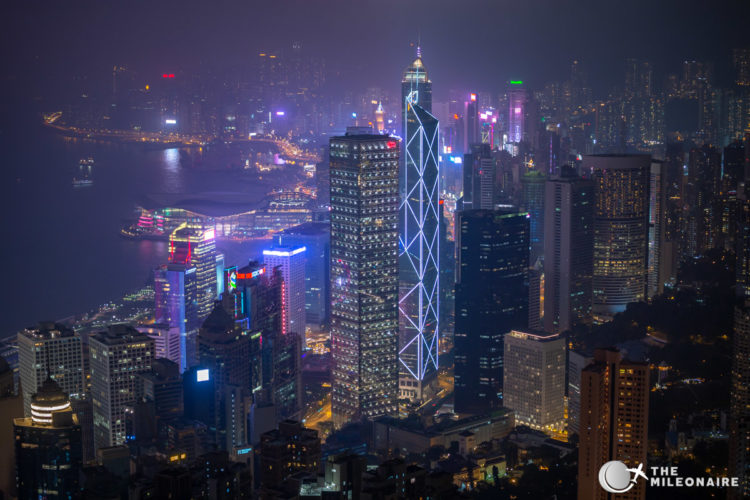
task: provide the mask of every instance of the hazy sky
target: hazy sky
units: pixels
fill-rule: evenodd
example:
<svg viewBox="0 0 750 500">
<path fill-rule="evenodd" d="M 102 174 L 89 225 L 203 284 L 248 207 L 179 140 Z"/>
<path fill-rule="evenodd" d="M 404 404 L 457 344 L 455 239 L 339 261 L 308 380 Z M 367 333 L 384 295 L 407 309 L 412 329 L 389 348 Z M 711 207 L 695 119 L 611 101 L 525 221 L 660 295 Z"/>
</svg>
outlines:
<svg viewBox="0 0 750 500">
<path fill-rule="evenodd" d="M 524 79 L 534 86 L 565 77 L 570 60 L 578 57 L 588 68 L 595 86 L 601 87 L 622 81 L 622 60 L 629 56 L 650 58 L 662 72 L 675 71 L 684 58 L 714 59 L 719 70 L 728 67 L 730 48 L 750 45 L 750 2 L 741 0 L 698 1 L 694 0 L 572 0 L 430 0 L 277 0 L 57 1 L 3 1 L 0 30 L 4 60 L 3 79 L 15 81 L 29 77 L 65 78 L 77 72 L 95 72 L 117 63 L 152 71 L 189 66 L 205 60 L 221 65 L 243 65 L 259 50 L 288 45 L 298 39 L 313 53 L 327 58 L 331 64 L 361 68 L 361 80 L 382 86 L 393 85 L 412 55 L 409 43 L 421 35 L 425 59 L 438 96 L 451 87 L 499 88 L 508 77 Z"/>
</svg>

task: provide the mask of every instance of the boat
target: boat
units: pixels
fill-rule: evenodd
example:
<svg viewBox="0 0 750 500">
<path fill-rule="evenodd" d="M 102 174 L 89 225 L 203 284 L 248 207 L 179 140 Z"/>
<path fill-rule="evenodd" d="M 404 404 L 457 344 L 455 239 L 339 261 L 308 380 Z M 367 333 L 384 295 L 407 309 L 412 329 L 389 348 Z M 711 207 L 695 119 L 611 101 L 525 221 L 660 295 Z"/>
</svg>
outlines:
<svg viewBox="0 0 750 500">
<path fill-rule="evenodd" d="M 79 161 L 78 172 L 77 176 L 73 178 L 72 183 L 74 187 L 85 187 L 93 185 L 93 180 L 91 177 L 92 168 L 94 164 L 94 161 L 92 157 L 83 158 Z"/>
</svg>

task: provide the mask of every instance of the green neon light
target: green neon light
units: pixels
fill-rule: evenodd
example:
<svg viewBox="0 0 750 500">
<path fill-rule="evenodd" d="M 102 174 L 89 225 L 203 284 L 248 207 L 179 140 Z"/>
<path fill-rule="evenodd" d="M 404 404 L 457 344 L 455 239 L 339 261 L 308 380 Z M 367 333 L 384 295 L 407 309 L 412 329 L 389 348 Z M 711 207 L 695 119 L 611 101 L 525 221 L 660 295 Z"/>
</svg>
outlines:
<svg viewBox="0 0 750 500">
<path fill-rule="evenodd" d="M 512 85 L 522 85 L 523 83 L 523 81 L 519 80 L 511 80 L 509 83 Z"/>
</svg>

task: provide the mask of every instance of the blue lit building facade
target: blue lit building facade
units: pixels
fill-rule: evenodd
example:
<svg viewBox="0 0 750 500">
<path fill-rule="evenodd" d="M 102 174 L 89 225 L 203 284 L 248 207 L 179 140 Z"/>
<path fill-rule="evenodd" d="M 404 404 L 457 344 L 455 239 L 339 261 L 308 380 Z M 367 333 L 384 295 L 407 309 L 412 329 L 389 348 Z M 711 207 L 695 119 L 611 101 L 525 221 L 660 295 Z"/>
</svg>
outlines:
<svg viewBox="0 0 750 500">
<path fill-rule="evenodd" d="M 431 113 L 432 102 L 431 85 L 418 50 L 417 59 L 405 70 L 402 81 L 402 103 L 404 126 L 404 163 L 401 173 L 400 239 L 399 244 L 399 307 L 400 315 L 399 324 L 400 338 L 399 355 L 401 372 L 419 382 L 438 368 L 439 296 L 440 213 L 439 208 L 439 122 Z"/>
</svg>

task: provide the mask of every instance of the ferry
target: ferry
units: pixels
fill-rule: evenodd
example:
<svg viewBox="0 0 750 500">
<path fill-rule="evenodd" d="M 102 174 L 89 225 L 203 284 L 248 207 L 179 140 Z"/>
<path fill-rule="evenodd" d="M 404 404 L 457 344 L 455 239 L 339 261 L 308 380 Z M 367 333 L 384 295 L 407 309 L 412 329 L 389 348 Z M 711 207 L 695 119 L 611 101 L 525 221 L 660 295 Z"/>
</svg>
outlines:
<svg viewBox="0 0 750 500">
<path fill-rule="evenodd" d="M 72 183 L 74 187 L 85 187 L 93 185 L 93 180 L 91 177 L 92 168 L 94 164 L 93 158 L 89 157 L 88 158 L 84 158 L 79 161 L 78 171 L 78 175 L 74 177 Z"/>
</svg>

